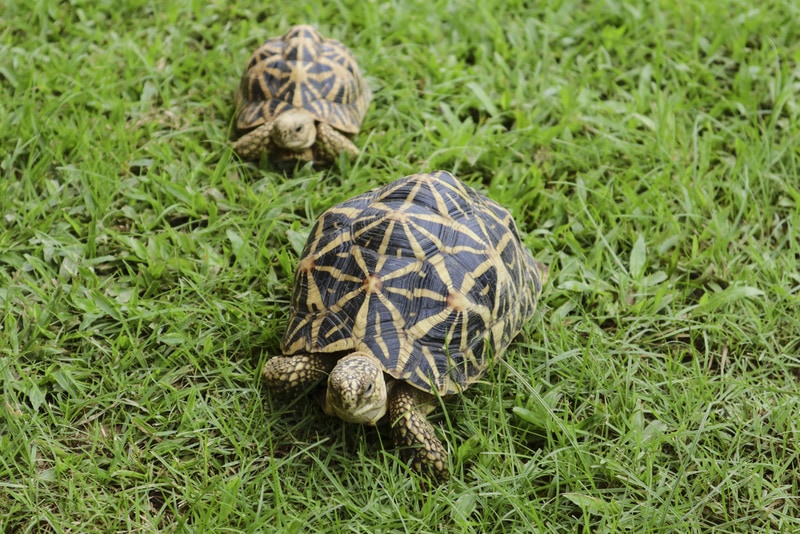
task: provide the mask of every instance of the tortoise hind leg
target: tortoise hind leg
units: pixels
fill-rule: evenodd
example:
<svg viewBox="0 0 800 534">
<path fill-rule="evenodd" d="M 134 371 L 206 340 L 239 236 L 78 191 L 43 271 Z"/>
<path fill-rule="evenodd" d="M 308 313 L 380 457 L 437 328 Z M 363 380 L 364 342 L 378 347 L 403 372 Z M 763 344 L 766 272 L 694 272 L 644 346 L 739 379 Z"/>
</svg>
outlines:
<svg viewBox="0 0 800 534">
<path fill-rule="evenodd" d="M 435 434 L 434 428 L 420 409 L 418 401 L 419 394 L 416 389 L 402 382 L 396 382 L 391 391 L 388 401 L 388 409 L 392 431 L 392 436 L 395 444 L 401 447 L 400 455 L 410 466 L 414 471 L 430 477 L 435 481 L 440 483 L 446 481 L 449 477 L 447 462 L 447 452 L 444 446 Z"/>
<path fill-rule="evenodd" d="M 328 124 L 324 123 L 317 123 L 317 139 L 315 147 L 316 157 L 322 161 L 335 161 L 340 152 L 346 152 L 351 160 L 355 159 L 359 154 L 359 149 L 349 138 Z"/>
<path fill-rule="evenodd" d="M 294 356 L 276 356 L 267 361 L 263 368 L 262 373 L 266 386 L 281 393 L 299 392 L 319 381 L 331 371 L 335 362 L 328 358 L 323 358 L 317 355 L 309 354 L 302 354 Z"/>
<path fill-rule="evenodd" d="M 243 135 L 234 143 L 233 148 L 236 153 L 243 159 L 248 160 L 254 160 L 259 158 L 262 153 L 270 150 L 271 140 L 271 136 L 274 124 L 274 121 L 270 121 Z"/>
</svg>

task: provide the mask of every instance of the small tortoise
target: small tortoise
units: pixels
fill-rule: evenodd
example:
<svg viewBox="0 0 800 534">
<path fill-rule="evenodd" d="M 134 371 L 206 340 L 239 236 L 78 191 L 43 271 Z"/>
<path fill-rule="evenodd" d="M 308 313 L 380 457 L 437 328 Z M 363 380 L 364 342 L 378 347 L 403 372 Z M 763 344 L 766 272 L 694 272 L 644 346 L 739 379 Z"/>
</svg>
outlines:
<svg viewBox="0 0 800 534">
<path fill-rule="evenodd" d="M 265 150 L 278 162 L 302 160 L 323 163 L 335 160 L 340 152 L 345 152 L 352 158 L 360 152 L 347 135 L 357 134 L 371 99 L 371 92 L 361 75 L 352 53 L 340 41 L 324 38 L 311 26 L 302 25 L 294 27 L 282 37 L 269 39 L 252 54 L 235 95 L 236 109 L 236 133 L 239 137 L 233 148 L 244 159 L 258 159 Z"/>
<path fill-rule="evenodd" d="M 266 386 L 282 392 L 300 393 L 328 375 L 323 405 L 325 412 L 350 422 L 374 425 L 382 420 L 390 423 L 394 440 L 413 469 L 441 482 L 449 477 L 446 449 L 425 416 L 436 405 L 436 396 L 460 393 L 477 380 L 487 367 L 489 358 L 500 356 L 534 311 L 549 269 L 533 258 L 522 242 L 510 212 L 445 171 L 409 176 L 341 203 L 322 214 L 311 231 L 296 272 L 289 324 L 282 341 L 282 354 L 267 361 L 263 370 Z"/>
</svg>

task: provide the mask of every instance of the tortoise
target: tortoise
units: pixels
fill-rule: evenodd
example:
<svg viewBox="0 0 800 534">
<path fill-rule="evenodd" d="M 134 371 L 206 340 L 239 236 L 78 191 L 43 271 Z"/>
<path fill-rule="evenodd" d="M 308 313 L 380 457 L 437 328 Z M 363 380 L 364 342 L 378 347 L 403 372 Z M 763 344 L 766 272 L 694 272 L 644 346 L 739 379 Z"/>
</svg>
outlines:
<svg viewBox="0 0 800 534">
<path fill-rule="evenodd" d="M 258 159 L 266 150 L 279 162 L 294 161 L 311 161 L 325 163 L 335 160 L 340 152 L 346 152 L 352 160 L 360 152 L 348 136 L 357 134 L 371 100 L 371 92 L 361 74 L 351 51 L 337 40 L 325 38 L 313 27 L 305 25 L 293 26 L 283 37 L 270 38 L 251 55 L 235 94 L 236 114 L 234 150 L 244 159 Z"/>
<path fill-rule="evenodd" d="M 297 395 L 327 377 L 322 409 L 346 421 L 371 425 L 388 422 L 403 459 L 416 471 L 440 483 L 449 477 L 447 453 L 426 416 L 435 406 L 437 397 L 460 393 L 480 378 L 491 358 L 500 356 L 534 311 L 549 270 L 522 243 L 515 223 L 508 211 L 446 171 L 412 175 L 354 197 L 325 211 L 313 225 L 296 271 L 288 324 L 281 345 L 283 355 L 268 359 L 262 371 L 267 388 Z"/>
</svg>

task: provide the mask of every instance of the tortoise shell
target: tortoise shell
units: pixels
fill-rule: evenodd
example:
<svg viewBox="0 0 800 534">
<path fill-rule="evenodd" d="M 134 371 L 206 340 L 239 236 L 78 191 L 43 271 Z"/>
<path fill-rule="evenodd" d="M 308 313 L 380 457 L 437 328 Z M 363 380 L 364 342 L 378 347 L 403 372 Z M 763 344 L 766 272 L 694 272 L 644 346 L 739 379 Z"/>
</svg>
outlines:
<svg viewBox="0 0 800 534">
<path fill-rule="evenodd" d="M 458 393 L 478 379 L 492 356 L 500 356 L 533 313 L 548 269 L 522 244 L 515 222 L 507 210 L 445 171 L 408 176 L 334 206 L 321 215 L 311 231 L 296 272 L 289 324 L 282 342 L 283 354 L 365 352 L 379 359 L 388 375 L 405 381 L 426 392 Z"/>
<path fill-rule="evenodd" d="M 361 75 L 351 51 L 337 40 L 322 37 L 316 29 L 310 26 L 300 25 L 292 28 L 284 36 L 269 39 L 251 55 L 235 96 L 237 113 L 236 124 L 237 134 L 241 135 L 273 119 L 289 108 L 305 109 L 319 121 L 324 122 L 345 133 L 352 134 L 358 133 L 371 99 L 371 92 Z"/>
</svg>

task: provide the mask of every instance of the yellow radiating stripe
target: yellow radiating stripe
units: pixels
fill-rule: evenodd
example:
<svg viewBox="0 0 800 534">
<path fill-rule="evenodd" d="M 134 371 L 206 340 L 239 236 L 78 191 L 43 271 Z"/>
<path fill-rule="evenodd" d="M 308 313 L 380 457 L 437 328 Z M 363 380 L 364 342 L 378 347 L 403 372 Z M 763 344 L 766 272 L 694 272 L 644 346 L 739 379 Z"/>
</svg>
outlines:
<svg viewBox="0 0 800 534">
<path fill-rule="evenodd" d="M 382 333 L 382 326 L 380 314 L 378 310 L 376 310 L 374 319 L 375 329 L 375 337 L 373 341 L 379 346 L 383 353 L 383 357 L 390 361 L 391 355 L 387 344 Z"/>
<path fill-rule="evenodd" d="M 315 65 L 310 62 L 297 62 L 294 68 L 290 71 L 289 82 L 295 82 L 295 90 L 291 102 L 294 107 L 298 108 L 302 108 L 304 107 L 302 86 L 313 87 L 308 82 L 308 75 L 307 70 Z"/>
<path fill-rule="evenodd" d="M 441 250 L 443 246 L 441 239 L 433 233 L 424 225 L 418 224 L 415 220 L 417 217 L 408 222 L 410 223 L 406 227 L 406 233 L 412 241 L 417 241 L 410 232 L 410 227 L 412 227 L 433 242 L 437 249 L 437 250 Z M 450 223 L 439 218 L 433 223 L 438 226 L 443 226 Z"/>
<path fill-rule="evenodd" d="M 310 310 L 313 303 L 314 304 L 321 305 L 322 303 L 321 297 L 322 299 L 321 293 L 313 277 L 311 272 L 305 273 L 306 279 L 307 294 L 306 297 L 306 308 Z"/>
<path fill-rule="evenodd" d="M 392 321 L 395 325 L 397 331 L 400 332 L 405 331 L 406 323 L 405 317 L 403 315 L 389 298 L 381 292 L 374 293 L 374 294 L 390 313 L 392 317 Z"/>
<path fill-rule="evenodd" d="M 471 310 L 464 310 L 461 314 L 461 332 L 459 344 L 459 349 L 464 352 L 467 348 L 469 336 L 469 314 Z M 457 324 L 454 322 L 454 328 Z"/>
<path fill-rule="evenodd" d="M 337 302 L 328 308 L 333 312 L 337 313 L 341 311 L 348 302 L 362 295 L 365 291 L 360 287 L 341 296 Z"/>
<path fill-rule="evenodd" d="M 361 247 L 357 246 L 352 246 L 350 252 L 355 261 L 358 266 L 362 271 L 362 279 L 367 277 L 370 273 L 365 261 L 361 252 Z"/>
<path fill-rule="evenodd" d="M 323 249 L 315 248 L 309 252 L 312 254 L 315 259 L 321 256 L 342 245 L 346 242 L 351 240 L 351 236 L 349 230 L 345 230 L 338 236 L 326 244 Z M 319 240 L 315 240 L 316 243 Z"/>
<path fill-rule="evenodd" d="M 477 224 L 481 231 L 483 235 L 481 239 L 482 242 L 490 242 L 490 236 L 491 234 L 488 229 L 486 225 L 486 220 L 482 217 L 479 216 L 474 218 L 475 223 Z M 483 211 L 484 215 L 487 212 Z"/>
<path fill-rule="evenodd" d="M 353 232 L 353 239 L 357 239 L 371 230 L 377 226 L 379 226 L 383 223 L 384 219 L 381 217 L 376 217 L 374 221 L 373 221 L 368 224 L 364 225 L 364 227 L 360 228 L 355 232 Z"/>
<path fill-rule="evenodd" d="M 501 254 L 509 245 L 513 245 L 516 244 L 512 241 L 514 237 L 510 231 L 504 234 L 498 242 L 494 244 L 495 249 Z"/>
<path fill-rule="evenodd" d="M 344 323 L 340 323 L 335 327 L 327 330 L 326 332 L 326 336 L 329 340 L 332 336 L 332 334 L 334 334 L 340 331 L 344 328 L 345 324 Z M 319 327 L 317 328 L 321 328 L 323 320 L 319 322 Z"/>
<path fill-rule="evenodd" d="M 333 305 L 328 308 L 327 313 L 318 313 L 314 316 L 314 320 L 312 324 L 312 339 L 317 340 L 321 339 L 320 332 L 321 327 L 328 315 L 336 316 L 341 312 L 343 307 L 347 302 L 360 295 L 363 291 L 360 287 L 344 295 Z M 330 347 L 339 346 L 341 342 L 336 342 L 339 344 L 331 344 L 326 350 L 330 352 L 334 350 Z M 338 328 L 328 331 L 333 333 L 338 331 L 345 326 L 342 323 Z M 349 340 L 348 348 L 355 345 L 355 340 Z"/>
<path fill-rule="evenodd" d="M 367 315 L 369 306 L 369 299 L 368 296 L 364 300 L 354 320 L 353 331 L 353 337 L 359 340 L 363 339 L 366 326 Z M 360 287 L 347 293 L 340 298 L 335 305 L 331 306 L 331 311 L 338 312 L 351 300 L 364 295 L 364 289 Z M 352 247 L 351 250 L 352 255 L 355 260 L 357 265 L 361 268 L 365 278 L 368 274 L 366 265 L 361 254 L 359 247 Z"/>
<path fill-rule="evenodd" d="M 356 340 L 351 337 L 347 337 L 328 344 L 323 347 L 320 347 L 320 351 L 326 353 L 330 353 L 355 350 L 356 344 Z"/>
<path fill-rule="evenodd" d="M 468 195 L 466 190 L 460 182 L 457 182 L 455 188 L 453 185 L 441 182 L 444 187 L 446 188 L 456 196 L 463 200 L 466 208 L 473 208 L 469 211 L 464 209 L 461 203 L 457 203 L 453 201 L 455 207 L 462 216 L 472 218 L 476 217 L 478 213 L 472 213 L 479 207 Z M 449 213 L 452 218 L 452 210 L 448 210 L 447 213 Z"/>
<path fill-rule="evenodd" d="M 420 366 L 416 366 L 413 372 L 419 379 L 419 381 L 429 386 L 434 391 L 438 391 L 443 394 L 450 393 L 456 393 L 461 391 L 460 387 L 456 382 L 452 381 L 448 375 L 440 376 L 436 363 L 437 357 L 431 351 L 429 347 L 422 347 L 422 353 L 427 361 L 434 376 L 426 376 Z"/>
<path fill-rule="evenodd" d="M 372 205 L 375 205 L 381 202 L 395 191 L 400 188 L 406 185 L 407 181 L 402 180 L 398 183 L 391 183 L 376 191 L 373 192 L 381 195 L 372 198 Z"/>
<path fill-rule="evenodd" d="M 438 254 L 429 259 L 429 262 L 434 268 L 444 284 L 448 292 L 453 290 L 455 288 L 446 264 L 444 256 Z"/>
<path fill-rule="evenodd" d="M 358 340 L 363 340 L 366 335 L 366 330 L 369 319 L 370 294 L 367 294 L 364 299 L 354 319 L 353 332 L 353 337 Z"/>
<path fill-rule="evenodd" d="M 404 224 L 403 229 L 405 234 L 408 240 L 413 253 L 416 258 L 423 261 L 426 257 L 426 253 L 417 240 L 413 235 L 409 226 L 405 225 Z"/>
<path fill-rule="evenodd" d="M 508 327 L 505 320 L 501 320 L 492 326 L 492 334 L 495 340 L 496 340 L 495 355 L 499 356 L 501 352 L 505 350 L 509 342 L 506 338 L 512 327 Z M 513 330 L 517 331 L 517 326 L 514 326 Z"/>
<path fill-rule="evenodd" d="M 410 222 L 414 223 L 416 228 L 425 228 L 425 225 L 418 224 L 417 221 L 424 221 L 437 226 L 452 226 L 458 234 L 469 236 L 474 241 L 481 244 L 485 247 L 487 243 L 486 237 L 476 233 L 469 227 L 461 223 L 456 223 L 448 219 L 435 214 L 415 214 L 410 217 Z M 451 247 L 454 249 L 463 247 L 464 250 L 474 250 L 481 254 L 484 250 L 471 248 L 465 245 L 461 245 L 457 247 Z M 438 246 L 444 246 L 440 241 Z"/>
<path fill-rule="evenodd" d="M 313 242 L 317 244 L 319 240 L 323 235 L 325 224 L 325 220 L 329 215 L 330 210 L 323 213 L 318 219 L 314 227 L 314 233 Z"/>
<path fill-rule="evenodd" d="M 451 308 L 446 308 L 438 313 L 416 322 L 407 329 L 408 332 L 413 338 L 420 339 L 430 332 L 434 328 L 442 323 L 453 311 Z"/>
<path fill-rule="evenodd" d="M 458 288 L 461 293 L 465 295 L 469 294 L 472 290 L 476 283 L 476 279 L 472 276 L 474 271 L 472 271 L 465 274 L 462 280 L 462 284 L 460 288 Z"/>
<path fill-rule="evenodd" d="M 447 204 L 445 200 L 436 187 L 438 185 L 442 186 L 446 186 L 443 181 L 437 180 L 429 180 L 429 188 L 436 202 L 439 213 L 452 219 L 449 215 L 450 210 L 448 209 Z"/>
<path fill-rule="evenodd" d="M 380 274 L 383 269 L 385 264 L 388 259 L 388 257 L 384 255 L 379 255 L 376 262 L 375 270 L 375 274 L 379 274 L 381 279 L 384 277 Z"/>
<path fill-rule="evenodd" d="M 371 207 L 382 211 L 387 214 L 392 213 L 397 213 L 409 218 L 418 216 L 418 214 L 411 214 L 405 213 L 411 208 L 417 204 L 407 198 L 403 200 L 401 204 L 398 206 L 388 204 L 385 200 L 388 194 L 383 195 L 372 202 Z M 396 187 L 384 193 L 394 192 L 400 187 Z M 393 204 L 394 203 L 398 202 L 398 199 L 392 199 Z"/>
<path fill-rule="evenodd" d="M 486 273 L 491 267 L 495 266 L 496 267 L 499 262 L 501 265 L 501 262 L 493 261 L 493 257 L 488 257 L 488 258 L 475 267 L 470 273 L 473 276 L 477 279 L 482 275 Z"/>
<path fill-rule="evenodd" d="M 405 318 L 388 297 L 381 292 L 373 293 L 392 315 L 392 321 L 395 327 L 401 349 L 398 353 L 398 362 L 396 366 L 397 369 L 404 369 L 408 359 L 411 353 L 409 348 L 403 348 L 409 346 L 410 342 L 407 337 L 406 322 Z"/>
<path fill-rule="evenodd" d="M 422 273 L 423 260 L 416 260 L 412 261 L 405 266 L 401 268 L 395 270 L 388 273 L 381 273 L 380 276 L 382 280 L 390 280 L 402 277 L 410 273 Z"/>
<path fill-rule="evenodd" d="M 324 272 L 329 274 L 333 278 L 337 281 L 362 282 L 363 278 L 352 275 L 346 274 L 340 269 L 335 267 L 329 266 L 318 266 L 314 269 L 319 272 Z"/>
<path fill-rule="evenodd" d="M 297 325 L 286 337 L 287 341 L 282 348 L 283 352 L 289 354 L 301 351 L 302 350 L 308 350 L 304 336 L 299 336 L 298 333 L 307 328 L 311 320 L 309 315 L 304 320 L 299 321 Z"/>
<path fill-rule="evenodd" d="M 323 213 L 322 217 L 332 214 L 339 214 L 349 218 L 351 223 L 355 219 L 363 212 L 362 208 L 358 208 L 350 206 L 337 205 L 330 208 Z"/>
<path fill-rule="evenodd" d="M 477 305 L 470 309 L 471 312 L 479 315 L 483 322 L 486 327 L 493 323 L 493 316 L 492 311 L 489 307 L 482 305 Z"/>
<path fill-rule="evenodd" d="M 383 290 L 391 293 L 400 295 L 412 300 L 419 298 L 426 298 L 440 302 L 446 302 L 447 296 L 432 290 L 424 288 L 413 288 L 413 289 L 389 287 L 384 286 Z"/>
<path fill-rule="evenodd" d="M 418 180 L 415 181 L 402 181 L 395 186 L 391 191 L 393 192 L 398 189 L 406 187 L 409 183 L 413 183 L 413 186 L 406 196 L 406 203 L 413 204 L 416 196 L 425 182 Z M 418 177 L 420 175 L 414 175 L 414 177 Z"/>
<path fill-rule="evenodd" d="M 396 221 L 390 220 L 387 225 L 384 236 L 378 248 L 378 253 L 383 256 L 386 255 L 391 241 Z M 381 272 L 378 269 L 377 272 Z"/>
</svg>

